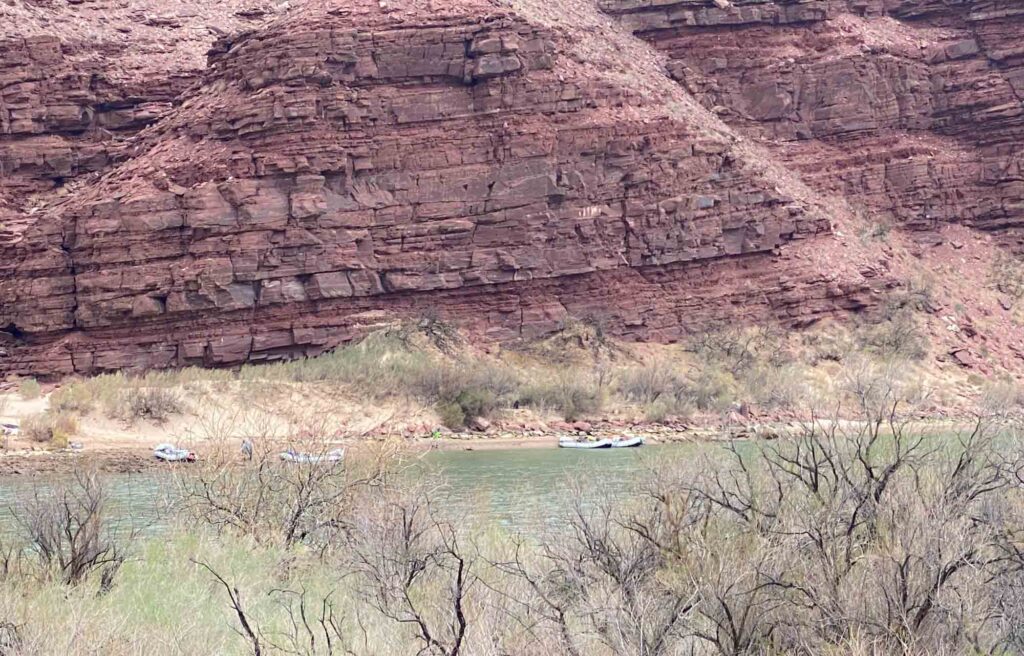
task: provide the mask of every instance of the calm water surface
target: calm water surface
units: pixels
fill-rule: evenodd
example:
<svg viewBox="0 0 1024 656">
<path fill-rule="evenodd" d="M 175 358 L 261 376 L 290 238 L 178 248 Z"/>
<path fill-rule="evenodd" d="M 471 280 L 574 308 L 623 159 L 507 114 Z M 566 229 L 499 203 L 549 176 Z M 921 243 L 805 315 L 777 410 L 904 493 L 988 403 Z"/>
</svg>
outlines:
<svg viewBox="0 0 1024 656">
<path fill-rule="evenodd" d="M 549 448 L 491 449 L 476 451 L 435 451 L 422 456 L 426 471 L 441 474 L 447 484 L 440 498 L 453 518 L 495 522 L 509 530 L 525 531 L 550 525 L 557 520 L 567 506 L 571 489 L 577 481 L 585 496 L 629 496 L 653 462 L 669 458 L 696 456 L 700 451 L 715 447 L 685 444 L 649 446 L 635 449 L 585 450 Z M 110 475 L 107 487 L 113 514 L 125 523 L 152 525 L 150 530 L 159 531 L 164 523 L 163 509 L 175 483 L 167 472 L 147 472 L 140 474 Z M 52 488 L 53 478 L 7 477 L 0 480 L 0 530 L 10 527 L 10 508 Z"/>
</svg>

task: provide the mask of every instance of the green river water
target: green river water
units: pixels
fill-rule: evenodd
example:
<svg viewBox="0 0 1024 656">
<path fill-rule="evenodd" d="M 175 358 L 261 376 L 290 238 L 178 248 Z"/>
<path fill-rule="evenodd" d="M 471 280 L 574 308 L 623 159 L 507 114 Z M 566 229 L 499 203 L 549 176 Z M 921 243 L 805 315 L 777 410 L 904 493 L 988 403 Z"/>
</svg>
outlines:
<svg viewBox="0 0 1024 656">
<path fill-rule="evenodd" d="M 495 523 L 508 531 L 529 532 L 556 523 L 566 507 L 575 481 L 579 482 L 584 496 L 612 495 L 625 497 L 632 494 L 651 463 L 669 457 L 696 455 L 699 450 L 715 447 L 687 445 L 653 445 L 634 449 L 586 450 L 547 448 L 493 449 L 470 451 L 436 451 L 425 454 L 422 459 L 424 470 L 442 475 L 446 485 L 439 493 L 441 503 L 453 519 Z M 112 515 L 126 524 L 145 525 L 158 532 L 165 522 L 160 511 L 176 485 L 169 472 L 152 471 L 138 474 L 109 475 L 107 487 Z M 7 522 L 0 518 L 0 531 L 10 520 L 9 509 L 34 494 L 44 494 L 53 484 L 53 479 L 26 477 L 0 478 L 0 516 L 7 515 Z"/>
</svg>

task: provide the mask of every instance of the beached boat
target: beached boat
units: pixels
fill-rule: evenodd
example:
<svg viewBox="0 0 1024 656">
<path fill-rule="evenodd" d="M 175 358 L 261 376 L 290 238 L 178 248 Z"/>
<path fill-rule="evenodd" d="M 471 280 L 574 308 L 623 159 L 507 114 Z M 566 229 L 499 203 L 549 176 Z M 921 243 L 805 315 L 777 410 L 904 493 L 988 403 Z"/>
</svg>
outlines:
<svg viewBox="0 0 1024 656">
<path fill-rule="evenodd" d="M 0 434 L 5 435 L 18 435 L 20 432 L 20 428 L 17 424 L 7 423 L 0 423 Z"/>
<path fill-rule="evenodd" d="M 280 454 L 281 459 L 288 462 L 303 463 L 341 462 L 344 457 L 344 449 L 336 449 L 323 454 L 311 454 L 299 452 L 290 449 Z"/>
<path fill-rule="evenodd" d="M 644 442 L 644 437 L 633 437 L 631 438 L 616 438 L 612 440 L 611 445 L 612 448 L 631 448 L 643 446 Z"/>
<path fill-rule="evenodd" d="M 153 455 L 158 459 L 167 462 L 195 462 L 197 458 L 195 453 L 186 449 L 176 448 L 173 444 L 165 443 L 155 447 Z"/>
<path fill-rule="evenodd" d="M 579 441 L 568 438 L 561 438 L 559 441 L 559 448 L 566 448 L 591 449 L 597 449 L 612 448 L 612 441 L 607 439 L 603 439 L 595 441 Z"/>
</svg>

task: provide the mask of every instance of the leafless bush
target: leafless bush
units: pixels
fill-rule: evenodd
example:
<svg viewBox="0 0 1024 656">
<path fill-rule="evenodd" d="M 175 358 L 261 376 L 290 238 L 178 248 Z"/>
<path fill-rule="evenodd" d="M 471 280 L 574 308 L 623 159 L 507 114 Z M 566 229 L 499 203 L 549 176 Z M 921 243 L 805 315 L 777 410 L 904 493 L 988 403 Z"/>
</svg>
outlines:
<svg viewBox="0 0 1024 656">
<path fill-rule="evenodd" d="M 333 592 L 322 595 L 313 595 L 304 590 L 274 589 L 268 594 L 286 619 L 281 628 L 275 629 L 267 628 L 273 622 L 263 622 L 250 611 L 243 599 L 242 591 L 207 563 L 200 561 L 192 561 L 208 572 L 226 593 L 238 626 L 234 631 L 245 640 L 254 656 L 275 653 L 290 654 L 296 656 L 319 656 L 350 655 L 355 653 L 349 646 L 345 625 L 345 617 L 341 614 L 332 598 Z"/>
<path fill-rule="evenodd" d="M 301 543 L 325 549 L 339 536 L 350 529 L 349 515 L 362 491 L 382 484 L 398 461 L 397 452 L 389 445 L 374 451 L 367 449 L 363 458 L 347 457 L 339 462 L 327 457 L 334 447 L 323 439 L 294 437 L 284 442 L 256 440 L 252 447 L 252 458 L 239 463 L 236 450 L 226 445 L 210 449 L 210 456 L 194 470 L 183 474 L 178 480 L 183 510 L 188 517 L 221 532 L 247 536 L 262 544 L 278 544 L 288 547 Z M 281 452 L 289 449 L 311 456 L 306 463 L 282 461 Z"/>
<path fill-rule="evenodd" d="M 596 505 L 587 504 L 577 491 L 567 521 L 568 534 L 544 541 L 541 547 L 540 572 L 530 572 L 517 557 L 513 572 L 528 581 L 541 603 L 540 611 L 556 621 L 565 651 L 575 654 L 590 653 L 586 643 L 591 635 L 611 653 L 617 655 L 653 656 L 671 653 L 684 632 L 686 619 L 696 599 L 691 582 L 675 575 L 668 569 L 664 551 L 658 542 L 637 528 L 651 517 L 645 512 L 660 512 L 660 509 L 624 509 L 610 498 Z"/>
<path fill-rule="evenodd" d="M 759 362 L 781 365 L 790 360 L 785 351 L 785 344 L 781 334 L 777 328 L 765 326 L 751 327 L 742 327 L 735 325 L 722 325 L 711 327 L 699 333 L 690 341 L 689 350 L 693 351 L 703 362 L 736 375 Z"/>
<path fill-rule="evenodd" d="M 899 414 L 900 391 L 892 378 L 875 371 L 854 378 L 847 389 L 861 416 L 860 421 L 840 420 L 841 412 L 810 420 L 797 435 L 748 446 L 730 444 L 722 454 L 694 464 L 669 463 L 656 468 L 643 496 L 587 504 L 577 500 L 565 534 L 542 543 L 536 556 L 521 548 L 499 568 L 526 583 L 518 589 L 525 615 L 540 619 L 529 630 L 559 636 L 566 654 L 595 653 L 592 637 L 610 654 L 689 653 L 693 654 L 836 653 L 915 654 L 1017 653 L 1023 636 L 1017 627 L 1024 611 L 1024 472 L 1024 457 L 1008 456 L 992 426 L 982 419 L 950 442 L 934 443 Z"/>
<path fill-rule="evenodd" d="M 674 368 L 663 361 L 627 368 L 620 371 L 617 377 L 617 391 L 628 400 L 639 403 L 652 403 L 667 398 L 674 398 L 684 397 L 689 393 L 687 382 Z"/>
<path fill-rule="evenodd" d="M 107 498 L 98 474 L 76 470 L 71 480 L 58 486 L 56 490 L 36 490 L 32 497 L 22 508 L 14 510 L 15 517 L 27 539 L 29 550 L 36 556 L 44 574 L 56 576 L 63 584 L 74 585 L 82 583 L 93 573 L 99 573 L 101 591 L 109 590 L 126 558 L 126 550 L 123 540 L 130 540 L 137 529 L 133 526 L 128 534 L 118 537 L 106 513 Z"/>
<path fill-rule="evenodd" d="M 671 416 L 689 416 L 695 405 L 695 399 L 689 383 L 675 368 L 664 362 L 656 362 L 618 370 L 616 377 L 616 389 L 619 395 L 630 402 L 643 404 L 645 415 L 649 421 L 661 421 Z"/>
<path fill-rule="evenodd" d="M 470 625 L 469 598 L 480 584 L 477 555 L 452 524 L 441 518 L 431 504 L 430 486 L 420 485 L 404 489 L 391 488 L 369 498 L 360 510 L 348 549 L 350 567 L 361 577 L 358 589 L 364 600 L 386 618 L 400 626 L 407 627 L 422 647 L 418 653 L 451 656 L 467 653 L 466 644 Z"/>
</svg>

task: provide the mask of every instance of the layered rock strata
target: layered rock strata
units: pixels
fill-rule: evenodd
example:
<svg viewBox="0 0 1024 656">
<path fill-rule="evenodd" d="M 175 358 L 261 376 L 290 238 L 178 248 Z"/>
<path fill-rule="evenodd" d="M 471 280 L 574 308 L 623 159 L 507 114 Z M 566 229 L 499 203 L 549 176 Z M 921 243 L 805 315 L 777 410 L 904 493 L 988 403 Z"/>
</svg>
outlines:
<svg viewBox="0 0 1024 656">
<path fill-rule="evenodd" d="M 524 339 L 555 330 L 570 316 L 598 319 L 616 333 L 636 339 L 673 340 L 698 326 L 729 318 L 800 324 L 870 303 L 872 284 L 884 285 L 885 263 L 835 239 L 829 203 L 797 194 L 714 118 L 718 99 L 693 89 L 712 108 L 684 113 L 641 92 L 573 51 L 573 34 L 483 1 L 302 3 L 255 30 L 225 36 L 212 45 L 207 67 L 180 90 L 163 78 L 140 82 L 139 102 L 119 114 L 79 110 L 96 102 L 72 103 L 64 119 L 78 127 L 117 123 L 125 140 L 99 141 L 104 156 L 91 161 L 88 141 L 74 141 L 72 167 L 8 156 L 3 178 L 9 198 L 0 241 L 0 372 L 47 374 L 190 365 L 227 365 L 320 353 L 387 321 L 430 313 L 452 319 L 484 339 Z M 19 118 L 19 130 L 45 140 L 65 131 L 45 113 Z M 61 196 L 53 188 L 65 170 L 75 183 Z M 739 126 L 742 131 L 770 129 L 752 119 Z M 635 17 L 646 13 L 635 8 L 605 7 Z"/>
<path fill-rule="evenodd" d="M 760 0 L 701 1 L 600 0 L 602 8 L 628 28 L 668 55 L 670 75 L 731 126 L 768 146 L 779 160 L 821 192 L 849 198 L 868 220 L 928 231 L 943 223 L 956 222 L 995 232 L 1018 249 L 1024 211 L 1024 5 L 1013 0 L 958 2 L 950 0 L 814 0 L 807 2 L 771 2 Z"/>
</svg>

